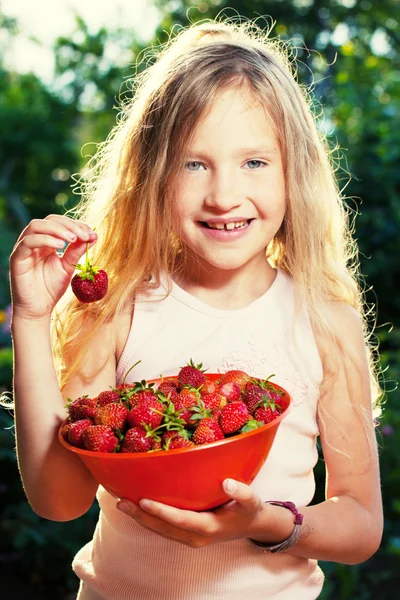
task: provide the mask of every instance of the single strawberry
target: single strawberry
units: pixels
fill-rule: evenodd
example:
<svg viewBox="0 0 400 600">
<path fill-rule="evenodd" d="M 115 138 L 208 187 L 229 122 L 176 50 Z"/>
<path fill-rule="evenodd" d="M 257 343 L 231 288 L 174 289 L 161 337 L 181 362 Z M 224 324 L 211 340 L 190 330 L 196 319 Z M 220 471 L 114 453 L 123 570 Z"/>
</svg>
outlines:
<svg viewBox="0 0 400 600">
<path fill-rule="evenodd" d="M 241 390 L 239 386 L 236 382 L 232 381 L 228 381 L 224 383 L 219 387 L 219 393 L 225 397 L 228 402 L 239 401 L 241 398 Z"/>
<path fill-rule="evenodd" d="M 179 393 L 179 397 L 184 406 L 189 407 L 196 405 L 201 397 L 199 392 L 197 389 L 190 386 L 184 386 Z"/>
<path fill-rule="evenodd" d="M 106 294 L 108 290 L 108 274 L 103 270 L 101 270 L 96 266 L 91 265 L 88 254 L 89 246 L 89 242 L 86 246 L 86 260 L 84 265 L 80 264 L 74 265 L 78 271 L 78 273 L 74 275 L 71 281 L 71 286 L 73 292 L 80 302 L 85 303 L 91 303 L 101 300 Z"/>
<path fill-rule="evenodd" d="M 83 439 L 83 435 L 87 428 L 93 425 L 93 422 L 89 419 L 81 419 L 83 420 L 78 420 L 72 423 L 70 423 L 67 434 L 67 442 L 73 446 L 83 448 L 84 446 Z"/>
<path fill-rule="evenodd" d="M 176 388 L 174 388 L 176 389 L 163 387 L 162 389 L 158 388 L 156 391 L 156 394 L 159 399 L 164 402 L 168 402 L 168 400 L 170 400 L 174 402 L 178 400 L 179 400 L 179 393 Z"/>
<path fill-rule="evenodd" d="M 166 396 L 167 396 L 169 392 L 177 391 L 177 385 L 175 381 L 171 380 L 163 380 L 158 386 L 157 391 L 161 392 Z"/>
<path fill-rule="evenodd" d="M 68 397 L 67 402 L 70 403 L 66 405 L 71 421 L 75 421 L 88 418 L 93 420 L 97 408 L 96 401 L 90 398 L 86 395 L 78 398 L 72 401 Z"/>
<path fill-rule="evenodd" d="M 161 424 L 165 407 L 163 403 L 159 401 L 156 397 L 145 397 L 138 401 L 128 413 L 127 421 L 130 427 L 147 425 L 155 429 Z"/>
<path fill-rule="evenodd" d="M 262 401 L 268 401 L 275 397 L 277 393 L 275 389 L 268 379 L 274 375 L 270 375 L 267 379 L 263 380 L 257 379 L 249 379 L 243 394 L 243 400 L 246 404 L 250 413 L 253 414 L 256 407 Z"/>
<path fill-rule="evenodd" d="M 205 418 L 200 421 L 195 430 L 193 435 L 192 440 L 196 445 L 200 445 L 224 439 L 224 434 L 218 422 L 211 418 Z"/>
<path fill-rule="evenodd" d="M 135 382 L 132 388 L 127 392 L 125 392 L 125 398 L 128 402 L 131 409 L 137 404 L 143 400 L 158 400 L 157 395 L 157 391 L 153 389 L 154 384 L 152 383 L 148 384 L 145 379 L 139 382 Z"/>
<path fill-rule="evenodd" d="M 217 393 L 212 393 L 202 396 L 201 401 L 203 402 L 206 409 L 211 409 L 211 410 L 223 408 L 227 403 L 227 398 L 219 392 L 215 392 Z"/>
<path fill-rule="evenodd" d="M 259 421 L 265 424 L 270 422 L 277 418 L 281 414 L 282 408 L 279 402 L 281 399 L 279 392 L 268 393 L 268 398 L 265 394 L 262 400 L 256 404 L 254 412 L 254 418 Z"/>
<path fill-rule="evenodd" d="M 186 386 L 190 386 L 194 388 L 198 388 L 204 383 L 205 379 L 204 370 L 202 370 L 202 362 L 198 365 L 194 364 L 191 358 L 190 361 L 185 367 L 182 367 L 178 373 L 178 383 L 180 388 Z"/>
<path fill-rule="evenodd" d="M 189 439 L 189 435 L 187 431 L 183 429 L 181 430 L 169 430 L 164 432 L 161 438 L 161 444 L 164 449 L 169 449 L 170 444 L 174 439 L 178 438 L 182 438 Z"/>
<path fill-rule="evenodd" d="M 113 402 L 106 405 L 97 409 L 94 419 L 95 425 L 106 425 L 110 427 L 115 431 L 117 430 L 122 431 L 124 428 L 127 421 L 128 410 L 125 405 L 121 403 L 117 403 Z"/>
<path fill-rule="evenodd" d="M 202 385 L 199 389 L 201 396 L 218 392 L 219 390 L 219 385 L 217 381 L 214 381 L 206 379 Z"/>
<path fill-rule="evenodd" d="M 116 451 L 119 441 L 111 428 L 105 425 L 91 425 L 84 431 L 83 437 L 84 447 L 88 450 L 98 452 L 104 452 L 111 453 Z"/>
<path fill-rule="evenodd" d="M 249 414 L 254 414 L 255 407 L 263 401 L 268 401 L 270 398 L 269 391 L 261 387 L 257 384 L 253 383 L 249 383 L 246 388 L 243 394 L 243 400 L 246 404 L 248 408 Z"/>
<path fill-rule="evenodd" d="M 243 392 L 248 381 L 250 377 L 248 374 L 243 371 L 239 370 L 229 370 L 221 376 L 219 383 L 220 387 L 228 382 L 233 382 L 237 384 L 242 392 Z"/>
<path fill-rule="evenodd" d="M 100 393 L 97 397 L 97 406 L 99 407 L 103 407 L 111 403 L 119 402 L 120 400 L 120 395 L 116 389 L 112 389 L 110 390 L 104 391 Z"/>
<path fill-rule="evenodd" d="M 191 448 L 196 446 L 196 444 L 190 440 L 186 438 L 179 436 L 178 436 L 171 441 L 168 449 L 171 450 L 183 448 Z"/>
<path fill-rule="evenodd" d="M 219 421 L 221 428 L 225 434 L 231 434 L 236 432 L 248 421 L 250 416 L 247 407 L 245 403 L 240 401 L 227 404 L 222 410 Z"/>
<path fill-rule="evenodd" d="M 254 417 L 256 420 L 266 424 L 276 419 L 280 414 L 280 410 L 276 409 L 278 408 L 273 409 L 271 405 L 265 403 L 265 404 L 255 409 L 254 413 Z"/>
<path fill-rule="evenodd" d="M 136 452 L 147 452 L 153 449 L 153 439 L 143 427 L 135 426 L 129 429 L 128 429 L 124 437 L 121 447 L 121 453 Z"/>
</svg>

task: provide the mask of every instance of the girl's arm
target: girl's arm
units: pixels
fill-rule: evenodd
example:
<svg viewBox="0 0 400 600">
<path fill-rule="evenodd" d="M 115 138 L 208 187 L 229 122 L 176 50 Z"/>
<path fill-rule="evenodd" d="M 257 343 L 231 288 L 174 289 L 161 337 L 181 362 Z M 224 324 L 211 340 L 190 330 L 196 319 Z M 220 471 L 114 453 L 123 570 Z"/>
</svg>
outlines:
<svg viewBox="0 0 400 600">
<path fill-rule="evenodd" d="M 44 518 L 57 521 L 66 521 L 79 517 L 87 511 L 93 502 L 98 485 L 79 457 L 62 447 L 58 440 L 57 435 L 60 424 L 68 416 L 65 406 L 67 397 L 74 399 L 85 394 L 94 397 L 101 391 L 115 384 L 115 356 L 103 330 L 99 333 L 99 339 L 93 339 L 93 349 L 88 367 L 104 359 L 104 355 L 100 355 L 99 348 L 106 350 L 109 354 L 106 365 L 99 375 L 89 385 L 85 385 L 79 377 L 73 377 L 61 395 L 54 366 L 50 340 L 50 319 L 36 320 L 13 317 L 12 329 L 14 352 L 14 392 L 17 458 L 25 493 L 34 511 Z"/>
<path fill-rule="evenodd" d="M 77 262 L 84 252 L 87 243 L 92 244 L 96 241 L 96 234 L 86 225 L 60 215 L 50 215 L 42 220 L 34 219 L 20 235 L 10 257 L 10 274 L 12 301 L 12 332 L 14 356 L 14 392 L 17 458 L 26 495 L 33 509 L 40 515 L 49 519 L 63 521 L 75 518 L 87 511 L 93 501 L 98 486 L 80 459 L 63 448 L 57 440 L 57 433 L 60 423 L 66 418 L 65 400 L 67 396 L 77 397 L 84 394 L 93 395 L 115 383 L 115 358 L 113 350 L 107 338 L 108 332 L 103 330 L 97 339 L 93 339 L 93 351 L 89 359 L 89 370 L 106 357 L 106 366 L 90 385 L 86 386 L 76 377 L 71 379 L 62 398 L 54 366 L 50 338 L 50 316 L 56 304 L 67 290 Z M 66 241 L 70 244 L 61 257 L 54 251 L 63 247 Z"/>
<path fill-rule="evenodd" d="M 376 552 L 380 545 L 383 528 L 383 516 L 377 447 L 375 443 L 369 444 L 359 415 L 362 410 L 370 424 L 369 438 L 374 441 L 374 429 L 372 412 L 369 373 L 362 328 L 357 313 L 347 305 L 337 305 L 333 310 L 332 318 L 340 325 L 340 330 L 355 351 L 356 359 L 349 367 L 347 379 L 343 369 L 335 370 L 331 363 L 329 349 L 325 340 L 317 339 L 325 374 L 320 401 L 324 412 L 325 429 L 320 423 L 320 436 L 326 467 L 326 501 L 300 510 L 304 516 L 301 540 L 286 552 L 292 555 L 350 564 L 363 562 Z M 259 521 L 258 530 L 250 536 L 260 541 L 277 543 L 287 537 L 288 528 L 293 527 L 293 515 L 285 508 L 267 505 L 264 514 L 264 522 Z M 271 516 L 275 516 L 277 527 L 282 526 L 282 537 L 273 539 L 267 533 Z M 357 412 L 351 407 L 348 390 L 352 390 L 353 400 L 358 408 Z"/>
</svg>

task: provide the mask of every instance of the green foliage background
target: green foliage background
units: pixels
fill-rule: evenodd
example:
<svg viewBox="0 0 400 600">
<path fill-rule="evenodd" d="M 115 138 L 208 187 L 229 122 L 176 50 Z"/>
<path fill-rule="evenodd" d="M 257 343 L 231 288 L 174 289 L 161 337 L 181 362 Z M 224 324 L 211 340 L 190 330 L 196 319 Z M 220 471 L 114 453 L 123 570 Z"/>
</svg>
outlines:
<svg viewBox="0 0 400 600">
<path fill-rule="evenodd" d="M 297 50 L 299 81 L 313 88 L 317 113 L 322 104 L 325 117 L 319 121 L 331 142 L 343 149 L 337 154 L 338 176 L 356 216 L 355 235 L 359 243 L 362 271 L 365 276 L 367 301 L 379 307 L 375 334 L 379 340 L 383 386 L 388 394 L 378 429 L 385 518 L 385 531 L 380 551 L 366 563 L 352 567 L 322 562 L 327 582 L 321 598 L 338 600 L 393 599 L 399 586 L 400 530 L 400 403 L 397 385 L 400 375 L 399 291 L 400 209 L 400 137 L 399 0 L 289 0 L 207 0 L 153 0 L 160 10 L 160 23 L 154 34 L 154 44 L 165 41 L 174 25 L 216 16 L 224 9 L 224 15 L 257 18 L 260 26 L 269 27 L 272 18 L 276 23 L 271 35 L 294 40 Z M 80 171 L 97 143 L 104 140 L 116 119 L 114 107 L 120 91 L 128 94 L 128 87 L 120 84 L 133 74 L 132 68 L 144 47 L 125 29 L 90 32 L 82 19 L 77 17 L 75 34 L 69 38 L 59 38 L 55 46 L 56 72 L 52 86 L 46 86 L 33 74 L 23 74 L 7 71 L 1 59 L 5 46 L 18 31 L 18 23 L 0 14 L 0 309 L 6 310 L 9 303 L 8 258 L 17 237 L 32 218 L 42 218 L 51 213 L 62 213 L 78 201 L 71 189 L 71 175 Z M 74 597 L 77 582 L 69 567 L 75 551 L 90 539 L 96 521 L 97 506 L 76 522 L 54 523 L 43 520 L 32 512 L 24 496 L 16 465 L 11 414 L 0 411 L 0 572 L 6 597 L 40 599 Z M 5 314 L 0 329 L 0 388 L 11 390 L 12 362 L 11 342 Z M 324 494 L 322 454 L 316 473 L 317 491 L 314 502 L 322 501 Z M 119 47 L 117 64 L 107 60 L 109 47 Z"/>
</svg>

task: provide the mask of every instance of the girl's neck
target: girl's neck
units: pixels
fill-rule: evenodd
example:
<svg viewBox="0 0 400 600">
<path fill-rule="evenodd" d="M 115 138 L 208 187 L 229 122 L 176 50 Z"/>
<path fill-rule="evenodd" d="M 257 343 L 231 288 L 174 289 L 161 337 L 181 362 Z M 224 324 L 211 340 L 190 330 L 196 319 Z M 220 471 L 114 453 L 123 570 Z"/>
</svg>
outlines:
<svg viewBox="0 0 400 600">
<path fill-rule="evenodd" d="M 266 258 L 262 265 L 253 268 L 248 265 L 239 269 L 232 271 L 218 269 L 212 270 L 193 269 L 183 268 L 174 278 L 175 283 L 184 290 L 208 305 L 218 309 L 235 310 L 244 308 L 267 292 L 276 277 L 276 270 L 272 268 Z"/>
</svg>

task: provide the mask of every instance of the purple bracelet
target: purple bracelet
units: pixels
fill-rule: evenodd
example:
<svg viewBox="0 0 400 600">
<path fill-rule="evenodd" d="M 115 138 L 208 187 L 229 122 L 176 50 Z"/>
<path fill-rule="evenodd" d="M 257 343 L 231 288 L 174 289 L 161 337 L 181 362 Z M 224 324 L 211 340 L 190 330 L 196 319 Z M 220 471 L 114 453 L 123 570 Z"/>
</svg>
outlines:
<svg viewBox="0 0 400 600">
<path fill-rule="evenodd" d="M 280 501 L 266 501 L 265 503 L 283 507 L 291 511 L 295 515 L 294 524 L 294 529 L 287 539 L 280 543 L 272 546 L 250 538 L 250 541 L 257 546 L 263 549 L 264 552 L 276 553 L 285 551 L 295 544 L 300 538 L 303 519 L 303 514 L 299 513 L 294 503 L 289 501 L 282 502 Z"/>
</svg>

